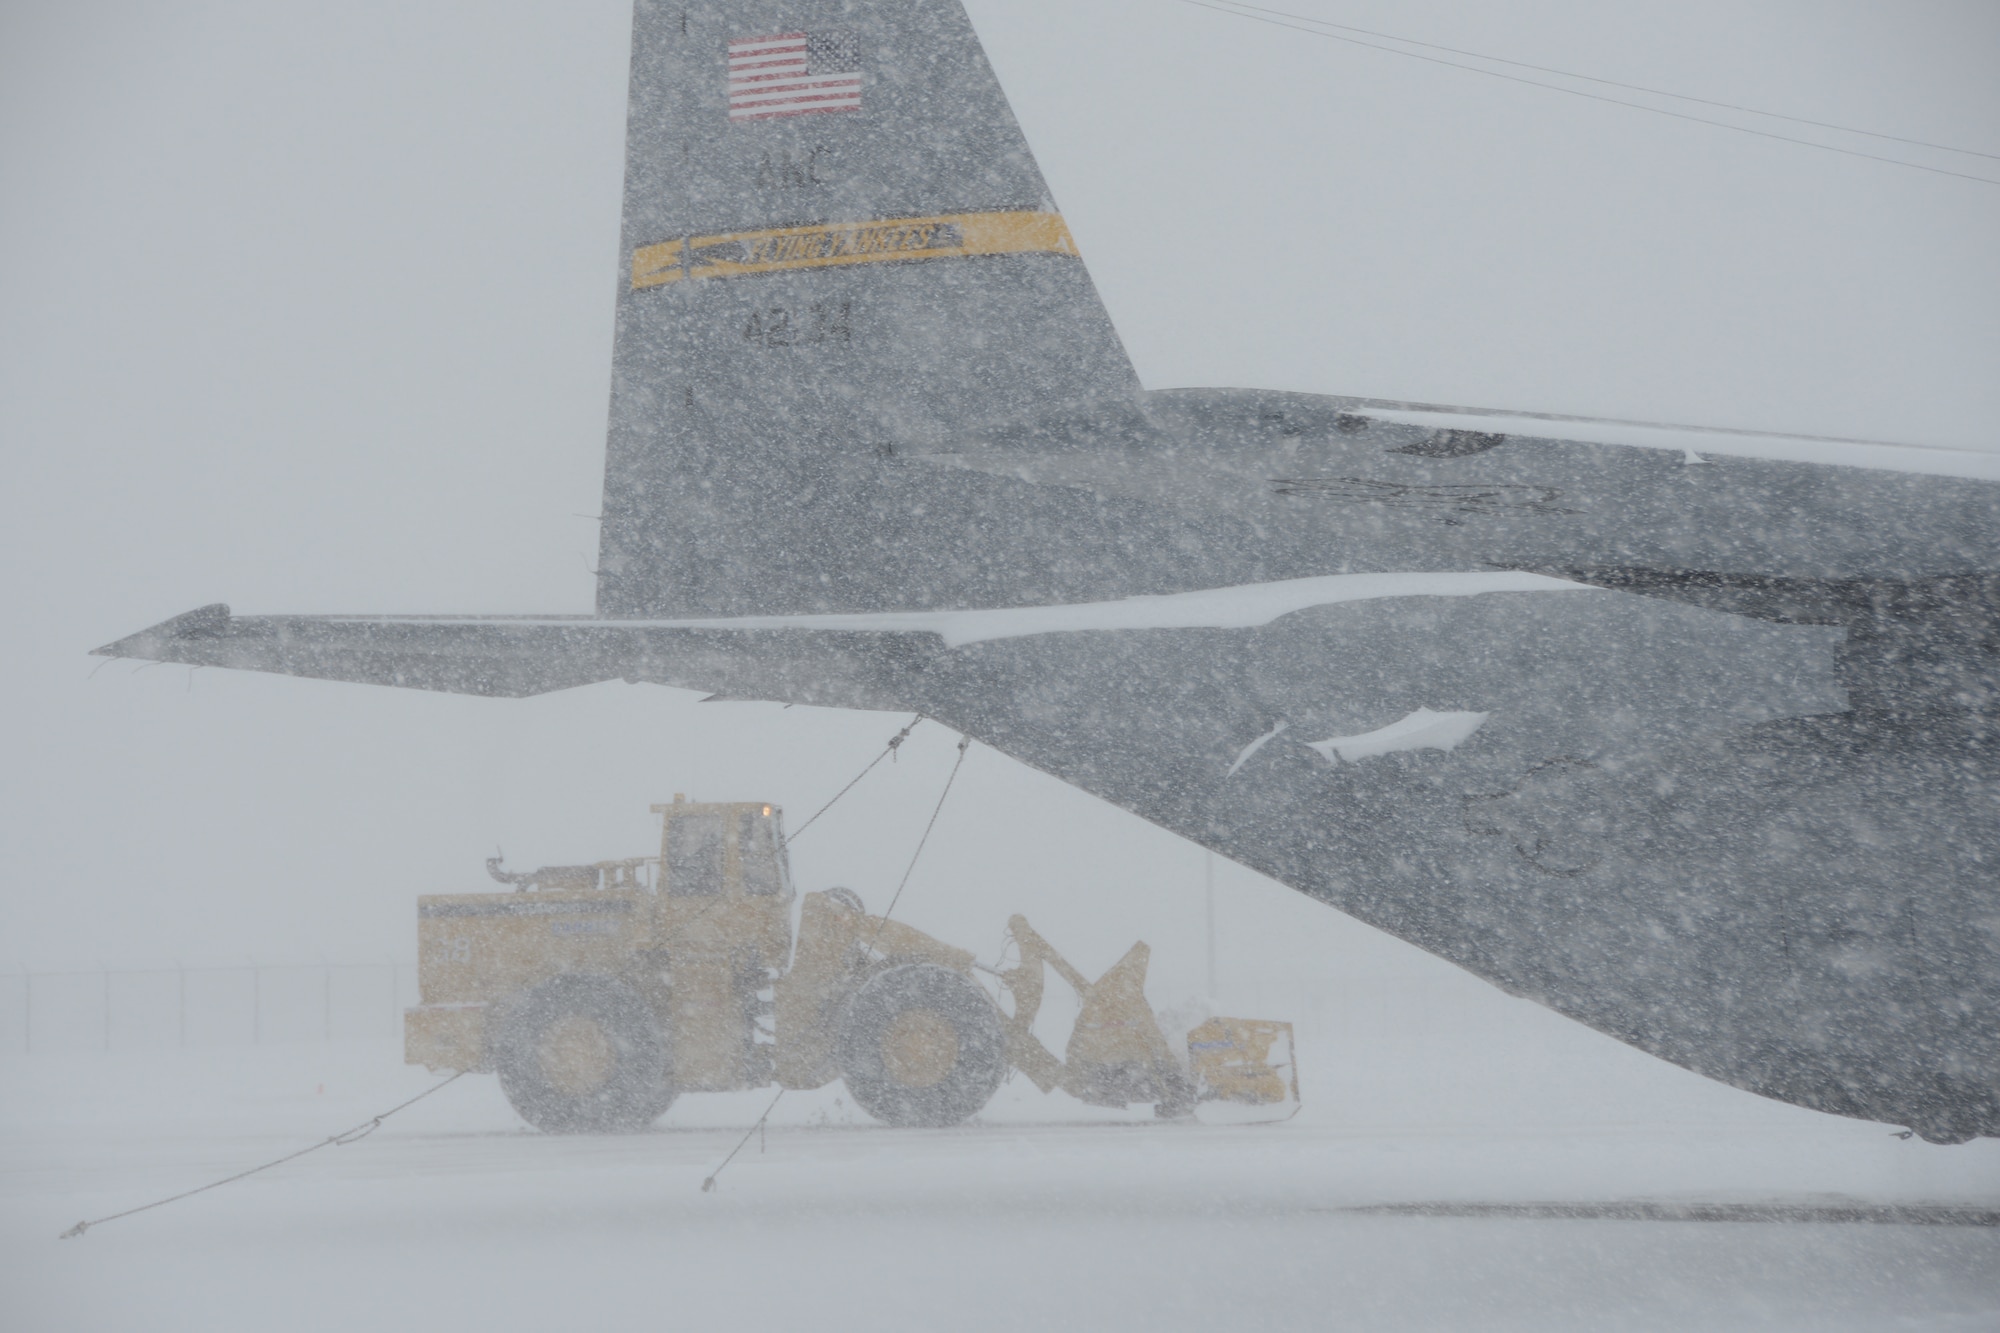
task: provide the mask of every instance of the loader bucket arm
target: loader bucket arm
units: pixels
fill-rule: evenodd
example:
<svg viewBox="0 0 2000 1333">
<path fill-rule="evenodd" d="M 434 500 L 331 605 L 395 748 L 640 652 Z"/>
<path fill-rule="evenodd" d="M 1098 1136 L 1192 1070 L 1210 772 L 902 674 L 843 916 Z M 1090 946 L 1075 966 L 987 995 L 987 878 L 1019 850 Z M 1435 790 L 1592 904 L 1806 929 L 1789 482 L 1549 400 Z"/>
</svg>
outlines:
<svg viewBox="0 0 2000 1333">
<path fill-rule="evenodd" d="M 1008 932 L 1018 949 L 1020 960 L 1016 967 L 997 973 L 1002 985 L 1014 999 L 1013 1014 L 1001 1014 L 1008 1041 L 1008 1059 L 1045 1094 L 1063 1083 L 1064 1065 L 1031 1032 L 1045 993 L 1044 963 L 1054 967 L 1082 994 L 1087 983 L 1027 922 L 1023 916 L 1016 914 L 1009 919 Z"/>
<path fill-rule="evenodd" d="M 1058 1086 L 1087 1102 L 1112 1106 L 1145 1101 L 1192 1103 L 1192 1089 L 1173 1054 L 1143 993 L 1150 949 L 1140 941 L 1094 983 L 1067 961 L 1018 914 L 1009 920 L 1009 932 L 1019 950 L 1020 964 L 999 976 L 1014 998 L 1014 1014 L 1003 1017 L 1011 1059 L 1044 1093 Z M 1045 992 L 1045 966 L 1060 975 L 1077 993 L 1081 1007 L 1063 1059 L 1058 1060 L 1031 1032 Z"/>
</svg>

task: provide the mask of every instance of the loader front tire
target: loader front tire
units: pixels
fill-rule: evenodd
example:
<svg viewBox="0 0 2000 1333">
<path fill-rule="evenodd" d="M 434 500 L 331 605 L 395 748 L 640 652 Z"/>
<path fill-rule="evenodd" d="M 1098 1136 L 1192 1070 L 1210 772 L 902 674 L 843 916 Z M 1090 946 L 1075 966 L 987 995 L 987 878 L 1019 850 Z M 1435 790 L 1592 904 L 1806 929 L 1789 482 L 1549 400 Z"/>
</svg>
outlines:
<svg viewBox="0 0 2000 1333">
<path fill-rule="evenodd" d="M 947 968 L 926 963 L 889 968 L 864 984 L 849 1003 L 837 1043 L 836 1060 L 852 1097 L 869 1115 L 890 1125 L 941 1127 L 957 1124 L 981 1110 L 991 1099 L 1007 1069 L 1006 1039 L 997 1007 L 974 982 Z"/>
<path fill-rule="evenodd" d="M 564 974 L 543 982 L 506 1003 L 492 1021 L 489 1038 L 492 1061 L 509 1102 L 529 1125 L 548 1133 L 628 1132 L 646 1127 L 664 1111 L 674 1095 L 668 1046 L 650 1007 L 636 989 L 622 980 L 601 975 Z"/>
</svg>

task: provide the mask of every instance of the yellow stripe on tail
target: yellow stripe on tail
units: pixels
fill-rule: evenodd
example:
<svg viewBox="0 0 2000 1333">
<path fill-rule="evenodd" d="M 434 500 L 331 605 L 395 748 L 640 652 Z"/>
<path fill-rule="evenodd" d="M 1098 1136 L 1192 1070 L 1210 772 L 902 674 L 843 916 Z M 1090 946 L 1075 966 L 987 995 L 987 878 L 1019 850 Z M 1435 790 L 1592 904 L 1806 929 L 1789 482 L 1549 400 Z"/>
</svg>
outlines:
<svg viewBox="0 0 2000 1333">
<path fill-rule="evenodd" d="M 1005 211 L 791 227 L 667 241 L 635 249 L 632 262 L 632 287 L 637 290 L 695 278 L 730 277 L 828 266 L 1022 253 L 1079 254 L 1060 214 L 1032 211 Z"/>
</svg>

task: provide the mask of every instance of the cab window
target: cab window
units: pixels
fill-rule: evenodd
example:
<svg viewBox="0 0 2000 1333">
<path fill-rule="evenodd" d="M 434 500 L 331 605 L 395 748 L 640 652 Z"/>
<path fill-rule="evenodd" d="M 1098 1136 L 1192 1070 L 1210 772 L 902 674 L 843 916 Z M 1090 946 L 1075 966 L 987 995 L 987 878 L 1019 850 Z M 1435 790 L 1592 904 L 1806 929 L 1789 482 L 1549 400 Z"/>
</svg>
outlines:
<svg viewBox="0 0 2000 1333">
<path fill-rule="evenodd" d="M 754 895 L 775 895 L 784 892 L 783 849 L 776 842 L 777 819 L 749 809 L 740 813 L 738 829 L 739 857 L 744 893 Z"/>
<path fill-rule="evenodd" d="M 670 818 L 666 833 L 666 872 L 668 893 L 674 897 L 719 895 L 723 887 L 724 822 L 719 812 L 680 815 Z"/>
</svg>

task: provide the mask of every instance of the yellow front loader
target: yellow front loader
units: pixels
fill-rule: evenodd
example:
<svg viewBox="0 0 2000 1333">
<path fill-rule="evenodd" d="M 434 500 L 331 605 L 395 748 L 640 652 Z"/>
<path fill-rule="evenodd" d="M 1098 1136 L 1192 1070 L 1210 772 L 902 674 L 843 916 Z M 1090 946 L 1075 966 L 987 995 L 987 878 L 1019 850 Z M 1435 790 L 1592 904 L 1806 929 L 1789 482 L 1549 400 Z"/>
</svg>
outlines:
<svg viewBox="0 0 2000 1333">
<path fill-rule="evenodd" d="M 983 968 L 971 954 L 890 919 L 874 916 L 845 888 L 796 896 L 789 874 L 780 810 L 761 803 L 694 804 L 681 800 L 652 808 L 664 818 L 660 856 L 512 873 L 490 860 L 488 870 L 512 892 L 422 896 L 418 902 L 420 1004 L 406 1012 L 406 1059 L 434 1070 L 495 1071 L 509 1100 L 528 1123 L 555 1133 L 639 1128 L 657 1117 L 679 1093 L 760 1087 L 819 1088 L 840 1078 L 861 1108 L 887 1124 L 943 1126 L 960 1122 L 984 1108 L 1011 1067 L 1036 1083 L 1102 1106 L 1152 1103 L 1160 1116 L 1186 1115 L 1203 1098 L 1265 1104 L 1297 1099 L 1288 1023 L 1209 1019 L 1180 1048 L 1168 1040 L 1143 994 L 1148 948 L 1141 942 L 1095 983 L 1082 976 L 1017 915 L 1008 927 L 1019 957 L 1012 968 Z M 1062 977 L 1080 997 L 1079 1017 L 1061 1060 L 1033 1035 L 1048 969 Z"/>
</svg>

